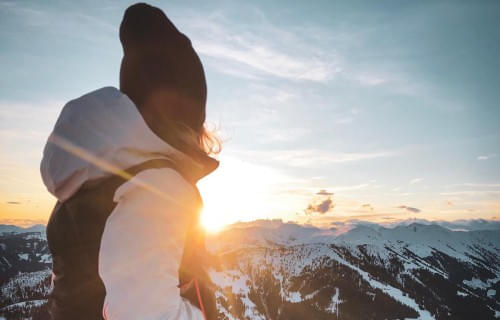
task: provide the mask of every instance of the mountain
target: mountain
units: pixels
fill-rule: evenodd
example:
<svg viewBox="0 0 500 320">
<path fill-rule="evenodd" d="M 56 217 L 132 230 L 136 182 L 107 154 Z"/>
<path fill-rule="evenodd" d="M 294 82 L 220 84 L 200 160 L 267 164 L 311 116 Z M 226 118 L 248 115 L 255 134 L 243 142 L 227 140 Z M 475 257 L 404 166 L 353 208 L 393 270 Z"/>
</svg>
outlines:
<svg viewBox="0 0 500 320">
<path fill-rule="evenodd" d="M 218 304 L 224 319 L 494 319 L 500 317 L 500 231 L 452 231 L 437 225 L 411 224 L 388 228 L 372 225 L 361 225 L 347 232 L 339 234 L 335 228 L 326 230 L 289 224 L 277 224 L 273 222 L 272 226 L 259 225 L 241 226 L 211 237 L 208 245 L 219 254 L 222 266 L 212 272 L 212 277 L 219 287 Z"/>
<path fill-rule="evenodd" d="M 349 230 L 342 228 L 323 229 L 278 221 L 261 221 L 256 223 L 239 223 L 219 233 L 210 235 L 206 243 L 219 262 L 212 264 L 210 274 L 217 287 L 217 302 L 221 319 L 455 319 L 500 319 L 500 230 L 453 231 L 435 224 L 408 223 L 389 228 L 373 224 L 361 224 Z M 40 314 L 50 287 L 50 263 L 47 255 L 45 238 L 36 232 L 10 233 L 0 236 L 2 278 L 0 285 L 2 296 L 0 314 L 9 319 L 17 319 L 21 313 L 27 317 Z"/>
<path fill-rule="evenodd" d="M 38 233 L 42 236 L 45 237 L 45 231 L 46 227 L 45 226 L 41 224 L 37 224 L 30 227 L 25 228 L 13 225 L 0 225 L 0 235 L 12 234 L 27 233 Z"/>
<path fill-rule="evenodd" d="M 11 319 L 31 319 L 43 313 L 43 307 L 46 302 L 46 298 L 50 290 L 51 258 L 46 239 L 45 230 L 45 226 L 41 225 L 36 225 L 29 228 L 23 228 L 7 225 L 0 225 L 0 318 Z"/>
</svg>

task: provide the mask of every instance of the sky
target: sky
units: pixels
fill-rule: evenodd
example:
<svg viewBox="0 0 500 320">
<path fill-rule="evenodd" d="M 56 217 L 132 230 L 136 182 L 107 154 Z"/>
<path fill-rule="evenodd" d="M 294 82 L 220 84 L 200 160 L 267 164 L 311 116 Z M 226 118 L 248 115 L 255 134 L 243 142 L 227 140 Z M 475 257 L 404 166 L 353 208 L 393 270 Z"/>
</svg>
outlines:
<svg viewBox="0 0 500 320">
<path fill-rule="evenodd" d="M 500 219 L 500 25 L 500 1 L 472 1 L 157 1 L 149 3 L 160 7 L 181 31 L 190 38 L 204 65 L 208 85 L 207 122 L 220 133 L 224 141 L 220 168 L 198 183 L 205 203 L 203 219 L 208 229 L 216 229 L 228 223 L 258 219 L 279 219 L 323 226 L 354 219 L 377 222 L 397 221 L 409 218 L 448 221 L 460 219 Z M 39 166 L 44 145 L 61 109 L 67 101 L 104 86 L 117 86 L 122 51 L 117 30 L 124 11 L 133 1 L 0 1 L 0 222 L 25 226 L 47 221 L 55 200 L 44 187 L 39 174 Z"/>
</svg>

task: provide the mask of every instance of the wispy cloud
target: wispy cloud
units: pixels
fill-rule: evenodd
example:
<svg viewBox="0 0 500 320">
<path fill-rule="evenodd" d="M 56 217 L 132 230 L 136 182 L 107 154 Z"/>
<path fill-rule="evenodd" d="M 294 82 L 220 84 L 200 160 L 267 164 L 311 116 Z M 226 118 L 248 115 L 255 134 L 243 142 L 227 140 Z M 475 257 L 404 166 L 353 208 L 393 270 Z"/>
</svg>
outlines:
<svg viewBox="0 0 500 320">
<path fill-rule="evenodd" d="M 364 204 L 360 207 L 363 209 L 368 210 L 373 212 L 374 210 L 373 206 L 370 204 Z"/>
<path fill-rule="evenodd" d="M 404 205 L 400 205 L 402 206 L 398 206 L 398 208 L 404 209 L 408 211 L 413 213 L 417 213 L 421 212 L 421 210 L 417 208 L 413 207 L 411 207 Z"/>
<path fill-rule="evenodd" d="M 0 8 L 10 15 L 15 16 L 21 23 L 19 27 L 26 27 L 38 31 L 42 30 L 54 35 L 61 37 L 69 38 L 103 46 L 108 46 L 112 43 L 111 39 L 115 38 L 118 31 L 118 25 L 109 22 L 109 19 L 103 18 L 99 18 L 93 15 L 83 13 L 79 5 L 75 3 L 69 3 L 64 6 L 51 5 L 44 7 L 39 6 L 38 3 L 20 2 L 13 1 L 11 2 L 0 2 Z"/>
<path fill-rule="evenodd" d="M 483 155 L 479 155 L 477 158 L 477 160 L 487 160 L 497 157 L 497 154 L 493 153 L 494 154 Z"/>
<path fill-rule="evenodd" d="M 235 62 L 247 65 L 255 69 L 276 76 L 296 80 L 301 80 L 324 81 L 329 77 L 330 73 L 327 66 L 319 60 L 314 60 L 308 61 L 293 57 L 266 46 L 263 44 L 259 46 L 243 39 L 238 39 L 238 42 L 226 43 L 202 42 L 198 44 L 198 48 L 201 54 L 221 59 L 231 60 Z"/>
<path fill-rule="evenodd" d="M 323 189 L 316 193 L 317 188 L 311 187 L 303 187 L 301 188 L 297 186 L 293 188 L 284 188 L 280 191 L 281 193 L 290 194 L 303 197 L 309 197 L 312 195 L 322 195 L 324 196 L 333 195 L 336 193 L 342 193 L 343 195 L 347 194 L 343 191 L 355 191 L 364 190 L 372 187 L 372 185 L 368 183 L 362 183 L 360 184 L 352 185 L 334 186 L 328 187 L 327 190 Z M 296 181 L 295 184 L 301 183 L 305 183 L 310 182 L 310 179 L 305 179 L 302 181 Z"/>
<path fill-rule="evenodd" d="M 390 151 L 380 151 L 360 153 L 337 153 L 314 149 L 308 149 L 302 150 L 271 150 L 267 151 L 245 150 L 236 152 L 244 157 L 251 157 L 265 161 L 275 162 L 294 167 L 305 167 L 314 165 L 316 167 L 324 165 L 346 163 L 395 156 L 397 153 Z"/>
<path fill-rule="evenodd" d="M 329 192 L 326 190 L 323 189 L 316 193 L 316 195 L 332 196 L 335 193 Z"/>
<path fill-rule="evenodd" d="M 415 178 L 411 180 L 410 183 L 411 184 L 416 184 L 424 180 L 423 178 Z"/>
<path fill-rule="evenodd" d="M 356 116 L 359 112 L 359 110 L 355 108 L 353 108 L 348 111 L 344 113 L 339 115 L 335 122 L 339 124 L 349 124 L 353 122 L 355 118 L 355 114 Z"/>
<path fill-rule="evenodd" d="M 361 85 L 366 86 L 377 86 L 386 82 L 386 81 L 387 80 L 380 76 L 373 74 L 365 73 L 363 73 L 358 76 L 358 80 Z"/>
<path fill-rule="evenodd" d="M 484 190 L 467 190 L 465 191 L 447 192 L 443 192 L 439 194 L 441 195 L 448 196 L 491 196 L 500 195 L 500 191 Z"/>
<path fill-rule="evenodd" d="M 456 184 L 448 185 L 447 187 L 451 188 L 458 187 L 469 187 L 488 188 L 500 188 L 500 183 L 459 183 L 461 184 Z"/>
<path fill-rule="evenodd" d="M 291 80 L 301 80 L 323 82 L 331 78 L 335 73 L 339 72 L 340 68 L 331 54 L 326 54 L 319 48 L 307 44 L 308 39 L 288 30 L 280 29 L 271 24 L 261 12 L 260 17 L 265 26 L 257 24 L 247 26 L 241 30 L 236 30 L 233 23 L 229 22 L 224 12 L 218 12 L 207 16 L 201 17 L 194 12 L 181 19 L 192 35 L 194 47 L 203 55 L 216 60 L 215 66 L 219 71 L 237 75 L 246 75 L 254 73 L 261 73 Z"/>
</svg>

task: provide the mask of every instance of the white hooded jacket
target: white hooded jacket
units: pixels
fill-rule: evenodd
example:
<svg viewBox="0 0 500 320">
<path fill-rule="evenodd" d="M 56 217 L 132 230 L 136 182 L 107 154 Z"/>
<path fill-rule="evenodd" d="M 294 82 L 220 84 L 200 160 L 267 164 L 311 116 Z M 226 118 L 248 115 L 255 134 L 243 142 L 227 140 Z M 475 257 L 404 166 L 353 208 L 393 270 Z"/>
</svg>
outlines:
<svg viewBox="0 0 500 320">
<path fill-rule="evenodd" d="M 201 311 L 179 295 L 178 272 L 186 238 L 186 233 L 194 215 L 198 214 L 193 205 L 197 190 L 172 168 L 161 168 L 142 171 L 119 187 L 115 192 L 114 200 L 117 204 L 107 220 L 101 242 L 99 257 L 99 274 L 105 284 L 106 294 L 103 312 L 107 319 L 203 319 Z M 152 159 L 165 158 L 189 164 L 190 170 L 200 177 L 212 170 L 166 143 L 152 132 L 131 100 L 124 94 L 114 87 L 106 87 L 87 94 L 66 104 L 63 109 L 45 148 L 41 168 L 42 178 L 49 191 L 61 202 L 69 198 L 86 182 L 111 175 L 110 171 L 123 170 Z"/>
</svg>

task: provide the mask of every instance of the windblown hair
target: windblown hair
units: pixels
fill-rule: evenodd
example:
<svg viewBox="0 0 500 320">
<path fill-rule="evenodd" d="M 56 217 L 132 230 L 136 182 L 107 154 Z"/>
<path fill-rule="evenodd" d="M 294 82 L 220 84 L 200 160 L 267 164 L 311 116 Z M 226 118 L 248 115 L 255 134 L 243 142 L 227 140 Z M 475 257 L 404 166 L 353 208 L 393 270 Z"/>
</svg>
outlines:
<svg viewBox="0 0 500 320">
<path fill-rule="evenodd" d="M 185 146 L 181 148 L 185 151 L 191 149 L 193 153 L 201 153 L 207 156 L 213 156 L 218 154 L 222 149 L 222 144 L 221 139 L 217 132 L 216 128 L 208 128 L 207 122 L 203 125 L 200 132 L 196 132 L 188 126 L 182 123 L 179 122 L 175 123 L 169 123 L 165 125 L 170 129 L 172 135 L 171 140 L 179 140 Z"/>
<path fill-rule="evenodd" d="M 167 114 L 159 114 L 149 121 L 148 125 L 160 138 L 179 150 L 187 154 L 196 159 L 197 158 L 217 155 L 222 149 L 222 142 L 215 126 L 211 127 L 206 123 L 204 123 L 196 130 L 190 126 L 183 122 L 172 118 Z"/>
</svg>

